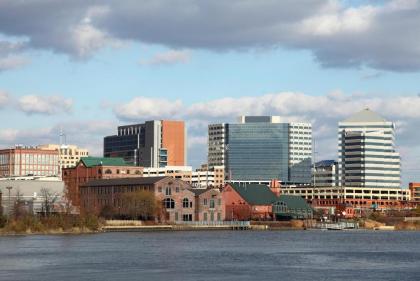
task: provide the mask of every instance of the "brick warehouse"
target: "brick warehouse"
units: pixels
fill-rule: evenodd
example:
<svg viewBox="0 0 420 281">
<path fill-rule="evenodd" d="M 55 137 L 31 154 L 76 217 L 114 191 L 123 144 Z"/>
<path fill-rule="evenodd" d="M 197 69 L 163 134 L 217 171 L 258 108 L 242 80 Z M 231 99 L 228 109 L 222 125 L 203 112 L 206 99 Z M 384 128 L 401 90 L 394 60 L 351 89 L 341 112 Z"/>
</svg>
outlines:
<svg viewBox="0 0 420 281">
<path fill-rule="evenodd" d="M 81 212 L 93 212 L 97 214 L 106 206 L 110 206 L 117 211 L 119 215 L 128 215 L 121 200 L 121 195 L 127 192 L 134 192 L 144 190 L 153 192 L 156 198 L 162 206 L 163 211 L 160 217 L 161 220 L 174 223 L 179 222 L 197 221 L 198 220 L 218 221 L 225 220 L 221 195 L 219 189 L 197 190 L 192 189 L 191 185 L 181 180 L 168 177 L 149 177 L 145 178 L 98 179 L 90 181 L 80 186 Z"/>
<path fill-rule="evenodd" d="M 141 177 L 143 174 L 143 167 L 130 166 L 121 158 L 112 158 L 90 157 L 83 157 L 75 167 L 71 168 L 63 168 L 62 172 L 62 176 L 67 192 L 68 197 L 74 206 L 80 206 L 79 191 L 80 185 L 84 184 L 90 180 L 95 179 L 107 179 L 129 177 Z"/>
</svg>

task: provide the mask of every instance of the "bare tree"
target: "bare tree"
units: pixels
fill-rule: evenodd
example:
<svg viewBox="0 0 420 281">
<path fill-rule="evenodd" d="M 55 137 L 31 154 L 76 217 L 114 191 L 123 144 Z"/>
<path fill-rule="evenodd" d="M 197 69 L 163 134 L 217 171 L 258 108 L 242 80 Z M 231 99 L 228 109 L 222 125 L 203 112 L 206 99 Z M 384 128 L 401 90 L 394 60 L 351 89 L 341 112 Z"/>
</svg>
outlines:
<svg viewBox="0 0 420 281">
<path fill-rule="evenodd" d="M 160 205 L 157 201 L 153 192 L 147 191 L 138 191 L 136 192 L 131 192 L 122 194 L 121 198 L 123 203 L 123 209 L 126 214 L 133 218 L 138 218 L 149 219 L 157 216 L 160 210 L 159 209 Z"/>
<path fill-rule="evenodd" d="M 42 188 L 40 192 L 41 192 L 42 200 L 43 200 L 42 205 L 42 212 L 45 216 L 49 216 L 54 210 L 54 205 L 57 201 L 58 199 L 58 195 L 57 193 L 53 193 L 50 189 L 46 188 Z"/>
<path fill-rule="evenodd" d="M 25 203 L 23 199 L 23 194 L 21 193 L 19 188 L 17 188 L 15 195 L 13 206 L 11 212 L 12 212 L 10 215 L 14 216 L 15 219 L 18 219 L 22 217 L 27 214 L 27 210 L 25 208 Z"/>
</svg>

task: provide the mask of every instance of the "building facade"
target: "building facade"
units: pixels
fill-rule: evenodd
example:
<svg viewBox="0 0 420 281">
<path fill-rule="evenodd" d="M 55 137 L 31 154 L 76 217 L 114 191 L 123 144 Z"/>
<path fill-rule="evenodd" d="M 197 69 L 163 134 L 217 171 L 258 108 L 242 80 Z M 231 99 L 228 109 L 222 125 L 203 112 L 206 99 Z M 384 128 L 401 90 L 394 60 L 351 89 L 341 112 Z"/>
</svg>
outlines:
<svg viewBox="0 0 420 281">
<path fill-rule="evenodd" d="M 338 150 L 339 154 L 339 178 L 341 186 L 374 187 L 379 187 L 388 188 L 401 186 L 400 173 L 400 157 L 395 147 L 395 139 L 394 134 L 395 127 L 394 123 L 386 120 L 377 114 L 368 109 L 364 109 L 347 119 L 339 123 L 338 136 L 338 140 L 339 146 Z"/>
<path fill-rule="evenodd" d="M 414 183 L 409 183 L 410 197 L 411 202 L 420 203 L 420 183 L 416 183 L 412 182 Z"/>
<path fill-rule="evenodd" d="M 225 220 L 225 211 L 224 204 L 221 192 L 219 188 L 210 188 L 208 189 L 192 189 L 195 195 L 196 205 L 195 203 L 196 208 L 195 212 L 196 218 L 194 220 L 204 222 L 210 222 L 221 221 Z"/>
<path fill-rule="evenodd" d="M 334 187 L 339 185 L 338 180 L 338 162 L 334 160 L 325 160 L 315 163 L 315 169 L 313 177 L 313 182 L 314 186 L 327 187 Z"/>
<path fill-rule="evenodd" d="M 14 148 L 0 150 L 0 177 L 15 177 L 31 175 L 38 176 L 59 176 L 59 160 L 58 151 L 54 150 L 46 150 L 33 147 L 17 146 Z"/>
<path fill-rule="evenodd" d="M 153 121 L 147 121 L 142 124 L 138 124 L 123 126 L 118 126 L 118 135 L 108 136 L 104 138 L 104 157 L 122 157 L 126 162 L 136 166 L 151 167 L 155 168 L 168 166 L 185 166 L 187 157 L 186 152 L 186 129 L 183 121 L 155 120 Z"/>
<path fill-rule="evenodd" d="M 370 187 L 344 187 L 340 186 L 334 187 L 316 187 L 282 186 L 281 193 L 287 195 L 298 195 L 305 199 L 315 207 L 322 207 L 335 206 L 341 204 L 345 204 L 350 205 L 354 208 L 359 209 L 380 209 L 384 210 L 389 209 L 402 209 L 407 208 L 410 200 L 410 192 L 408 189 L 396 188 Z"/>
<path fill-rule="evenodd" d="M 94 212 L 98 214 L 106 207 L 111 207 L 116 211 L 119 216 L 126 216 L 130 215 L 127 211 L 121 196 L 126 193 L 131 193 L 139 191 L 149 191 L 153 193 L 156 199 L 162 207 L 161 211 L 156 215 L 155 219 L 167 222 L 176 223 L 197 221 L 197 210 L 201 210 L 205 213 L 207 209 L 197 209 L 197 205 L 200 201 L 196 199 L 196 195 L 192 190 L 189 184 L 181 180 L 170 177 L 143 177 L 141 178 L 100 179 L 92 180 L 80 186 L 81 208 L 81 212 Z"/>
<path fill-rule="evenodd" d="M 79 162 L 81 157 L 88 157 L 89 153 L 87 149 L 80 148 L 74 145 L 65 145 L 51 144 L 48 144 L 44 145 L 40 145 L 36 147 L 43 150 L 54 150 L 58 151 L 59 154 L 60 170 L 63 168 L 68 168 L 75 167 L 78 163 Z"/>
<path fill-rule="evenodd" d="M 228 130 L 228 124 L 224 123 L 219 124 L 212 124 L 208 126 L 208 165 L 210 169 L 216 166 L 225 166 L 226 156 L 226 138 Z"/>
<path fill-rule="evenodd" d="M 3 205 L 5 215 L 13 212 L 18 204 L 24 208 L 25 212 L 32 214 L 41 214 L 47 211 L 56 213 L 61 212 L 71 212 L 72 210 L 67 204 L 64 194 L 64 183 L 58 178 L 47 177 L 43 178 L 26 177 L 18 178 L 0 179 L 0 192 L 3 191 L 3 198 L 0 198 L 0 206 Z M 10 199 L 9 196 L 9 188 L 10 190 Z"/>
<path fill-rule="evenodd" d="M 310 123 L 282 123 L 280 117 L 276 116 L 240 116 L 239 123 L 231 124 L 219 124 L 209 125 L 208 148 L 208 155 L 209 167 L 220 166 L 225 166 L 225 179 L 235 182 L 268 182 L 273 179 L 278 179 L 286 183 L 310 184 L 311 180 L 312 142 L 312 129 Z"/>
<path fill-rule="evenodd" d="M 106 179 L 132 177 L 143 177 L 143 168 L 141 167 L 128 165 L 122 158 L 112 158 L 90 157 L 82 157 L 76 167 L 70 168 L 63 168 L 62 173 L 62 178 L 65 184 L 68 197 L 72 204 L 78 207 L 80 204 L 79 189 L 81 185 L 93 179 Z"/>
</svg>

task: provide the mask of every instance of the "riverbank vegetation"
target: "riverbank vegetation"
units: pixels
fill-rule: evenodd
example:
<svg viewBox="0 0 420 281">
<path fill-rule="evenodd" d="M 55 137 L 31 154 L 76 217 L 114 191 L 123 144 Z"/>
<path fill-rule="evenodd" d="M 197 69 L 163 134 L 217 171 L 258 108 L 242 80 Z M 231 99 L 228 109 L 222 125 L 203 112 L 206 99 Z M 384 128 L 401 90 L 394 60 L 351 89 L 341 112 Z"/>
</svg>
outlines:
<svg viewBox="0 0 420 281">
<path fill-rule="evenodd" d="M 5 218 L 1 219 L 0 230 L 0 234 L 30 234 L 35 233 L 44 234 L 53 233 L 51 234 L 68 233 L 87 233 L 99 231 L 103 222 L 98 217 L 89 215 L 85 216 L 73 215 L 60 215 L 56 214 L 45 217 L 40 215 L 32 215 L 28 214 L 18 218 L 11 217 L 9 221 Z"/>
</svg>

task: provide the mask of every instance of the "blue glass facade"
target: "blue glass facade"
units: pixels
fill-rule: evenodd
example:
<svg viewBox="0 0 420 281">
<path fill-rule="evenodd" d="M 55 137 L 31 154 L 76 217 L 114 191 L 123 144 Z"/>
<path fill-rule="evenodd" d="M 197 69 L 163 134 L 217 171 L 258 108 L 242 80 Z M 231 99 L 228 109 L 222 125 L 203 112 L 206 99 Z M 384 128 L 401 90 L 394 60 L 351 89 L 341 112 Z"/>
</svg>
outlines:
<svg viewBox="0 0 420 281">
<path fill-rule="evenodd" d="M 279 179 L 284 182 L 289 182 L 289 128 L 288 124 L 282 123 L 246 123 L 244 124 L 229 124 L 226 131 L 227 141 L 227 167 L 226 171 L 230 176 L 232 180 L 256 180 Z"/>
</svg>

